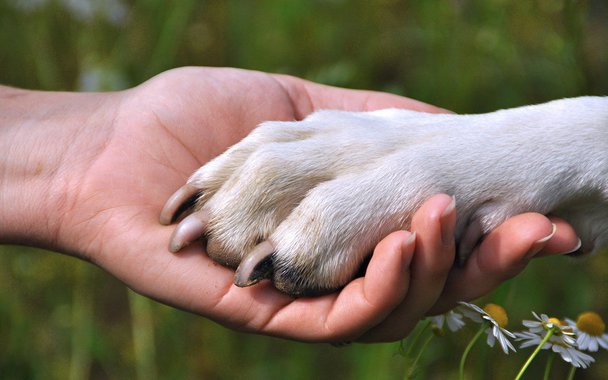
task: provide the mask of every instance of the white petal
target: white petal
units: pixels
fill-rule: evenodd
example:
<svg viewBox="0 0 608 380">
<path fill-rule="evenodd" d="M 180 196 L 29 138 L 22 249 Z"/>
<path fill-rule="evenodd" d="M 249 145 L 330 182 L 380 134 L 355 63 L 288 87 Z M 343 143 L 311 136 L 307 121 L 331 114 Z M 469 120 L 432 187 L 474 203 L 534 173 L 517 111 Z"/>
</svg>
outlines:
<svg viewBox="0 0 608 380">
<path fill-rule="evenodd" d="M 445 319 L 445 314 L 440 314 L 442 315 L 438 315 L 431 317 L 431 323 L 438 327 L 440 330 L 441 328 L 442 330 Z"/>
<path fill-rule="evenodd" d="M 595 352 L 599 350 L 598 344 L 598 340 L 596 338 L 592 337 L 590 337 L 589 341 L 588 350 L 592 352 Z"/>
<path fill-rule="evenodd" d="M 515 335 L 509 331 L 503 328 L 500 328 L 500 331 L 504 334 L 508 336 L 513 339 L 515 338 Z"/>
<path fill-rule="evenodd" d="M 466 324 L 463 320 L 463 316 L 461 314 L 451 311 L 446 317 L 446 321 L 449 329 L 453 332 L 457 331 L 462 328 Z"/>
<path fill-rule="evenodd" d="M 490 332 L 490 329 L 486 330 L 487 335 L 487 339 L 486 342 L 490 347 L 494 347 L 495 342 L 495 338 L 494 334 Z"/>
<path fill-rule="evenodd" d="M 567 348 L 556 345 L 553 346 L 553 351 L 560 354 L 563 360 L 571 364 L 576 367 L 587 368 L 591 363 L 595 361 L 593 357 L 590 356 L 571 347 Z"/>
<path fill-rule="evenodd" d="M 575 346 L 576 344 L 576 340 L 571 336 L 562 335 L 558 337 L 562 342 L 569 346 Z"/>
<path fill-rule="evenodd" d="M 532 327 L 537 327 L 541 325 L 541 323 L 536 321 L 528 320 L 523 320 L 522 323 L 524 326 L 529 328 Z"/>
<path fill-rule="evenodd" d="M 516 350 L 512 343 L 509 340 L 505 338 L 503 343 L 502 341 L 501 343 L 502 347 L 505 354 L 508 354 L 510 349 L 514 352 L 516 352 Z"/>
</svg>

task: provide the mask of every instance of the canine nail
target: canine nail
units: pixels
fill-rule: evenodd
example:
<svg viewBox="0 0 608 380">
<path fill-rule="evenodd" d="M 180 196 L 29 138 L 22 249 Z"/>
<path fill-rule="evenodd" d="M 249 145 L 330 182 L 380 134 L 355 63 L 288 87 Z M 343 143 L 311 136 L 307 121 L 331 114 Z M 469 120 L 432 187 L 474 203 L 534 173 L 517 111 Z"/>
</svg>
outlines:
<svg viewBox="0 0 608 380">
<path fill-rule="evenodd" d="M 169 251 L 174 253 L 179 251 L 184 247 L 200 237 L 206 230 L 209 218 L 207 213 L 204 209 L 190 215 L 183 220 L 179 224 L 175 229 L 170 239 Z"/>
<path fill-rule="evenodd" d="M 179 214 L 185 210 L 193 204 L 199 191 L 198 189 L 188 184 L 185 184 L 174 193 L 166 202 L 160 214 L 160 223 L 164 225 L 170 225 L 179 215 Z"/>
<path fill-rule="evenodd" d="M 253 285 L 264 279 L 269 277 L 272 273 L 273 269 L 272 262 L 272 255 L 276 249 L 270 241 L 264 241 L 256 246 L 253 250 L 244 257 L 241 262 L 236 271 L 234 282 L 238 287 L 245 287 Z"/>
</svg>

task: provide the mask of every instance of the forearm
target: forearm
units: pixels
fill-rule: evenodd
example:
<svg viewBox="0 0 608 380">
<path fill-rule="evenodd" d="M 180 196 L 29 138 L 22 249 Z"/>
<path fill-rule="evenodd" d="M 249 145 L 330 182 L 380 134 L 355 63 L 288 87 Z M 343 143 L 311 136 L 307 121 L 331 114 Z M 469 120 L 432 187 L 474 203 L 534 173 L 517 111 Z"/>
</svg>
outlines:
<svg viewBox="0 0 608 380">
<path fill-rule="evenodd" d="M 83 143 L 87 138 L 84 126 L 91 122 L 91 117 L 96 114 L 95 94 L 58 93 L 22 90 L 0 86 L 0 243 L 31 245 L 49 248 L 56 248 L 62 219 L 70 203 L 70 191 L 78 177 L 75 172 L 84 168 L 77 167 L 80 161 L 76 150 L 83 148 Z M 81 155 L 91 153 L 84 150 Z"/>
<path fill-rule="evenodd" d="M 43 121 L 34 107 L 37 96 L 35 92 L 3 87 L 0 87 L 0 151 L 2 155 L 0 159 L 0 243 L 26 243 L 24 234 L 27 230 L 31 231 L 31 236 L 40 239 L 49 234 L 50 226 L 40 223 L 34 224 L 35 215 L 39 213 L 38 219 L 44 220 L 41 214 L 43 205 L 39 204 L 42 190 L 48 180 L 48 174 L 56 164 L 56 158 L 48 154 L 47 149 L 39 146 L 40 140 L 37 135 Z"/>
</svg>

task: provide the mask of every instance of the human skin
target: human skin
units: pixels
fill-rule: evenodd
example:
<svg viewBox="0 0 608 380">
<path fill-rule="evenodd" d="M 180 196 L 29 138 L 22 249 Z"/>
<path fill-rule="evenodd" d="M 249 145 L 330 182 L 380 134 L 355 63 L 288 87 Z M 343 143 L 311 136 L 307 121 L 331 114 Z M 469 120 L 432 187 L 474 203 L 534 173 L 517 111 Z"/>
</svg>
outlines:
<svg viewBox="0 0 608 380">
<path fill-rule="evenodd" d="M 453 226 L 456 217 L 451 197 L 442 193 L 430 198 L 415 215 L 410 231 L 394 231 L 376 246 L 365 276 L 354 280 L 339 292 L 320 297 L 295 299 L 275 290 L 268 281 L 244 289 L 233 285 L 234 272 L 208 259 L 201 243 L 194 244 L 173 255 L 166 247 L 174 227 L 158 224 L 159 213 L 165 201 L 196 169 L 248 134 L 259 123 L 266 120 L 299 120 L 315 110 L 326 108 L 360 111 L 399 107 L 429 112 L 447 112 L 410 99 L 381 93 L 333 88 L 291 77 L 243 70 L 219 68 L 183 68 L 166 72 L 128 91 L 102 93 L 39 92 L 0 86 L 0 243 L 36 246 L 79 257 L 103 268 L 137 292 L 167 304 L 202 315 L 233 329 L 310 342 L 376 342 L 403 339 L 424 316 L 447 310 L 458 301 L 476 299 L 523 270 L 531 258 L 571 251 L 579 243 L 573 229 L 564 221 L 533 213 L 514 216 L 488 235 L 462 268 L 454 268 Z"/>
</svg>

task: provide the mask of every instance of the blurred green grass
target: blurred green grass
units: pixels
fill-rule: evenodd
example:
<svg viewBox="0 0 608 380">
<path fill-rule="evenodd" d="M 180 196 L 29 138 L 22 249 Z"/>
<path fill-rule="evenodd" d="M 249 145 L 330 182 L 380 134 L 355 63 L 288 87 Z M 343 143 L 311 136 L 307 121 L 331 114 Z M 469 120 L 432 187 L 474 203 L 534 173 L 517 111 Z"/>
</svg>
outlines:
<svg viewBox="0 0 608 380">
<path fill-rule="evenodd" d="M 608 94 L 608 1 L 542 0 L 512 2 L 505 0 L 461 0 L 434 2 L 407 2 L 392 0 L 195 1 L 123 0 L 0 0 L 0 84 L 51 90 L 114 90 L 133 86 L 169 68 L 185 65 L 230 66 L 287 73 L 334 85 L 390 91 L 461 112 L 479 112 L 583 94 Z M 401 379 L 404 370 L 397 344 L 360 345 L 339 349 L 319 344 L 309 345 L 233 332 L 206 320 L 139 297 L 98 268 L 67 257 L 35 249 L 0 246 L 0 379 L 96 378 L 317 379 Z M 608 317 L 608 254 L 581 263 L 560 257 L 535 261 L 521 276 L 502 287 L 494 296 L 510 308 L 512 322 L 530 317 L 530 310 L 569 317 L 590 308 Z M 454 379 L 458 358 L 473 331 L 434 340 L 424 358 L 420 378 Z M 475 378 L 511 379 L 527 352 L 504 357 L 495 350 L 478 349 L 473 351 L 471 375 Z M 603 379 L 608 370 L 608 354 L 602 353 L 590 370 L 577 372 L 578 378 Z M 543 366 L 536 363 L 529 378 L 539 377 Z M 556 365 L 555 372 L 565 378 L 566 366 Z"/>
</svg>

